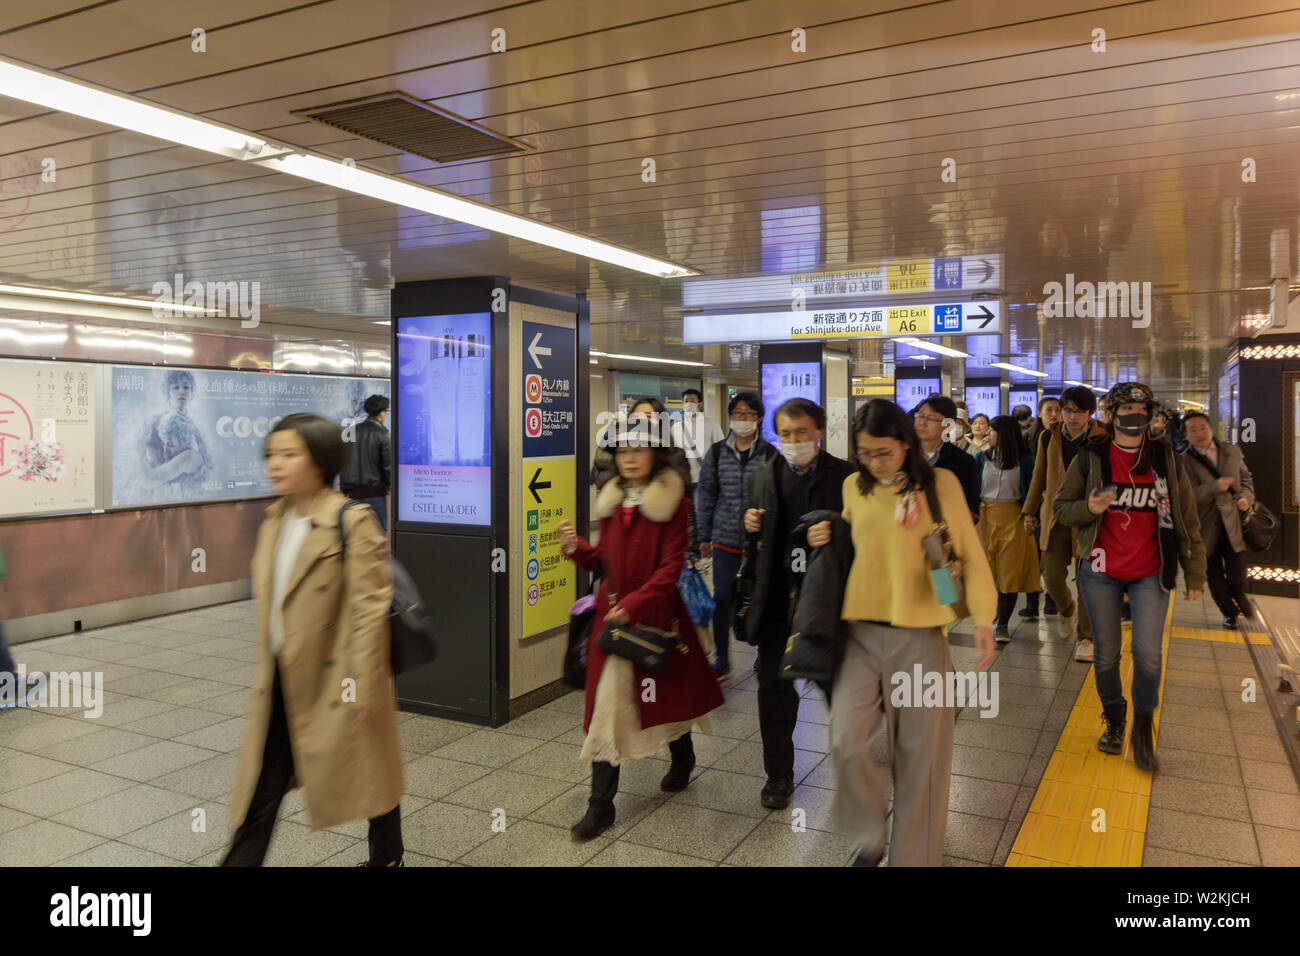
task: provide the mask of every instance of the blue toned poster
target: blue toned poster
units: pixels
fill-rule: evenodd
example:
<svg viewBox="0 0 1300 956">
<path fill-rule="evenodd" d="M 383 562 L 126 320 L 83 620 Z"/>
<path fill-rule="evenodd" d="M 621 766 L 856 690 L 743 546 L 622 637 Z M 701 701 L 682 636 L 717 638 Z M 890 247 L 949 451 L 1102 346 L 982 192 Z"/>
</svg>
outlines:
<svg viewBox="0 0 1300 956">
<path fill-rule="evenodd" d="M 762 430 L 763 438 L 775 445 L 779 445 L 779 439 L 776 434 L 773 420 L 776 409 L 785 401 L 798 397 L 806 398 L 817 404 L 821 404 L 821 362 L 797 362 L 793 363 L 764 363 L 761 370 L 761 397 L 765 410 Z"/>
<path fill-rule="evenodd" d="M 895 386 L 896 403 L 907 413 L 911 413 L 921 402 L 932 394 L 941 393 L 941 379 L 937 376 L 932 378 L 916 378 L 896 379 Z"/>
<path fill-rule="evenodd" d="M 114 366 L 112 370 L 112 508 L 260 496 L 274 493 L 263 469 L 264 441 L 270 429 L 285 415 L 297 412 L 316 414 L 345 426 L 365 419 L 363 403 L 370 394 L 390 395 L 387 380 L 198 369 Z"/>
<path fill-rule="evenodd" d="M 985 414 L 990 420 L 999 413 L 1000 401 L 1000 385 L 995 383 L 991 384 L 972 384 L 968 381 L 966 388 L 966 401 L 971 419 L 977 414 Z"/>
<path fill-rule="evenodd" d="M 1009 394 L 1009 413 L 1019 404 L 1027 405 L 1036 415 L 1038 397 L 1036 387 L 1024 387 L 1018 388 L 1013 386 Z"/>
<path fill-rule="evenodd" d="M 398 488 L 397 519 L 403 521 L 488 526 L 491 521 L 491 397 L 490 312 L 397 318 L 397 456 Z"/>
</svg>

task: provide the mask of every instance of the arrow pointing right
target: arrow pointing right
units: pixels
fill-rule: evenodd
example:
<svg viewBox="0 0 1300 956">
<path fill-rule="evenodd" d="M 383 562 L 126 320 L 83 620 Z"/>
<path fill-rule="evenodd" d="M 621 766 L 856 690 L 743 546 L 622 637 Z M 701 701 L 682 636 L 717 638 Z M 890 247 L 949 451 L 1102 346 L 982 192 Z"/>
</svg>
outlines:
<svg viewBox="0 0 1300 956">
<path fill-rule="evenodd" d="M 993 272 L 993 266 L 986 260 L 981 259 L 980 262 L 983 266 L 985 271 L 980 280 L 981 285 L 988 282 Z"/>
<path fill-rule="evenodd" d="M 980 305 L 981 314 L 972 314 L 971 318 L 982 320 L 980 327 L 982 329 L 987 328 L 987 326 L 994 317 L 994 314 L 984 305 Z"/>
</svg>

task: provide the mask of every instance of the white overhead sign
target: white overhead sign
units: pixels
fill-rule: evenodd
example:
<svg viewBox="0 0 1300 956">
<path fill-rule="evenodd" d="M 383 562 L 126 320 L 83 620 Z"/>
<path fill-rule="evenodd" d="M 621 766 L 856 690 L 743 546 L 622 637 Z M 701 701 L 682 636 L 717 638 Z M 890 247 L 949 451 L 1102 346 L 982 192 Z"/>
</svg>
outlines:
<svg viewBox="0 0 1300 956">
<path fill-rule="evenodd" d="M 687 277 L 682 280 L 682 302 L 684 308 L 720 308 L 755 303 L 792 303 L 801 295 L 803 303 L 830 301 L 847 298 L 864 299 L 952 292 L 965 293 L 1001 291 L 1003 279 L 1001 254 L 884 260 L 849 269 L 804 273 L 729 278 Z"/>
<path fill-rule="evenodd" d="M 996 333 L 1001 331 L 1002 301 L 995 299 L 970 302 L 944 303 L 915 303 L 895 306 L 858 304 L 784 312 L 683 315 L 682 345 L 693 345 L 845 338 L 859 338 Z"/>
</svg>

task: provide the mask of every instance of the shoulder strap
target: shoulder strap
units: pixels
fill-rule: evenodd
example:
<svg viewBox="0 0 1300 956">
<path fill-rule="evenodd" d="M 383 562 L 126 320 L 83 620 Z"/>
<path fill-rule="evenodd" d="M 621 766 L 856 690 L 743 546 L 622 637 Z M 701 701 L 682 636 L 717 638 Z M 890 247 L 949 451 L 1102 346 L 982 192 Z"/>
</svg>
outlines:
<svg viewBox="0 0 1300 956">
<path fill-rule="evenodd" d="M 952 547 L 950 538 L 940 505 L 935 484 L 931 483 L 925 490 L 926 499 L 931 513 L 931 517 L 937 528 L 944 549 L 946 554 L 952 554 Z"/>
<path fill-rule="evenodd" d="M 1188 454 L 1216 478 L 1222 477 L 1216 466 L 1202 453 L 1193 447 L 1189 446 Z"/>
<path fill-rule="evenodd" d="M 368 506 L 366 502 L 353 499 L 348 499 L 341 507 L 338 514 L 338 528 L 341 547 L 346 551 L 346 535 L 344 525 L 344 513 L 351 507 L 359 505 Z"/>
</svg>

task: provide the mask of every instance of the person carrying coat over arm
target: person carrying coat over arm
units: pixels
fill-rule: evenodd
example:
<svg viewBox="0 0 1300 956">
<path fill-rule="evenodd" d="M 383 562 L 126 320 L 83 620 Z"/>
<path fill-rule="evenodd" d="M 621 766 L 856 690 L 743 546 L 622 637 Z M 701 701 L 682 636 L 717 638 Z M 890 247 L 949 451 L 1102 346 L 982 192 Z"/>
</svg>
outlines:
<svg viewBox="0 0 1300 956">
<path fill-rule="evenodd" d="M 677 587 L 685 559 L 689 503 L 685 497 L 686 481 L 671 461 L 668 448 L 647 443 L 633 431 L 615 450 L 619 475 L 606 483 L 595 500 L 600 532 L 597 546 L 589 543 L 566 521 L 556 527 L 562 551 L 582 569 L 604 568 L 588 641 L 583 731 L 587 736 L 580 756 L 593 762 L 588 812 L 571 830 L 576 840 L 589 840 L 614 824 L 620 764 L 625 759 L 651 756 L 667 745 L 673 761 L 660 786 L 667 793 L 687 787 L 696 761 L 690 730 L 697 721 L 707 733 L 706 715 L 723 703 L 722 694 Z M 679 642 L 660 674 L 644 671 L 623 657 L 608 655 L 599 647 L 599 636 L 607 624 L 643 625 L 679 634 Z"/>
<path fill-rule="evenodd" d="M 1184 425 L 1189 445 L 1181 457 L 1197 501 L 1200 528 L 1207 559 L 1207 578 L 1211 595 L 1223 616 L 1222 627 L 1235 630 L 1239 615 L 1249 619 L 1253 613 L 1253 607 L 1246 593 L 1246 564 L 1244 553 L 1247 549 L 1242 530 L 1242 519 L 1255 502 L 1254 482 L 1240 447 L 1215 440 L 1210 420 L 1203 412 L 1193 411 L 1185 416 Z"/>
<path fill-rule="evenodd" d="M 872 753 L 882 736 L 887 742 L 894 786 L 892 836 L 889 848 L 890 866 L 942 866 L 955 728 L 953 706 L 917 706 L 921 695 L 900 694 L 895 675 L 935 674 L 945 687 L 956 686 L 945 628 L 957 618 L 952 606 L 938 603 L 924 540 L 937 531 L 937 519 L 928 502 L 933 492 L 947 528 L 972 617 L 979 670 L 991 663 L 996 649 L 991 624 L 998 599 L 993 577 L 957 478 L 948 470 L 932 468 L 926 460 L 911 420 L 894 402 L 876 398 L 858 411 L 852 427 L 859 471 L 843 480 L 844 519 L 851 528 L 854 550 L 841 616 L 849 625 L 849 636 L 834 680 L 831 701 L 831 750 L 837 781 L 832 814 L 839 830 L 852 838 L 859 849 L 857 866 L 878 866 L 885 852 L 887 801 L 884 776 Z M 830 521 L 809 528 L 808 545 L 821 548 L 832 541 Z"/>
<path fill-rule="evenodd" d="M 745 622 L 745 640 L 758 646 L 758 707 L 766 782 L 759 796 L 763 807 L 780 810 L 788 805 L 795 786 L 793 736 L 798 720 L 799 695 L 792 681 L 780 676 L 781 660 L 791 633 L 792 597 L 806 566 L 805 540 L 794 532 L 804 514 L 819 509 L 841 511 L 843 480 L 854 471 L 851 465 L 820 448 L 826 429 L 826 413 L 819 405 L 801 397 L 785 401 L 774 413 L 773 422 L 780 441 L 779 454 L 749 477 L 749 507 L 744 516 L 745 531 L 757 536 L 753 547 L 754 587 Z"/>
<path fill-rule="evenodd" d="M 401 866 L 403 853 L 399 800 L 403 791 L 402 760 L 398 741 L 388 616 L 394 594 L 386 539 L 370 507 L 343 508 L 349 500 L 330 486 L 346 462 L 347 448 L 338 425 L 316 415 L 292 414 L 281 419 L 266 439 L 265 466 L 279 499 L 270 506 L 258 534 L 251 569 L 258 632 L 259 654 L 252 701 L 229 807 L 233 838 L 223 866 L 260 866 L 265 856 L 283 794 L 292 787 L 302 786 L 312 831 L 369 819 L 369 861 L 358 865 Z"/>
<path fill-rule="evenodd" d="M 1084 445 L 1067 472 L 1052 508 L 1058 523 L 1077 529 L 1078 587 L 1092 624 L 1094 646 L 1094 675 L 1106 725 L 1097 745 L 1103 753 L 1118 754 L 1123 750 L 1127 710 L 1119 669 L 1122 598 L 1127 595 L 1131 604 L 1134 720 L 1131 742 L 1135 764 L 1144 771 L 1158 770 L 1153 725 L 1162 671 L 1162 638 L 1170 591 L 1176 587 L 1178 566 L 1181 562 L 1189 600 L 1199 600 L 1205 581 L 1205 556 L 1194 494 L 1185 469 L 1179 468 L 1171 445 L 1163 439 L 1151 440 L 1148 429 L 1155 403 L 1151 389 L 1140 383 L 1118 383 L 1106 394 L 1106 439 Z"/>
</svg>

